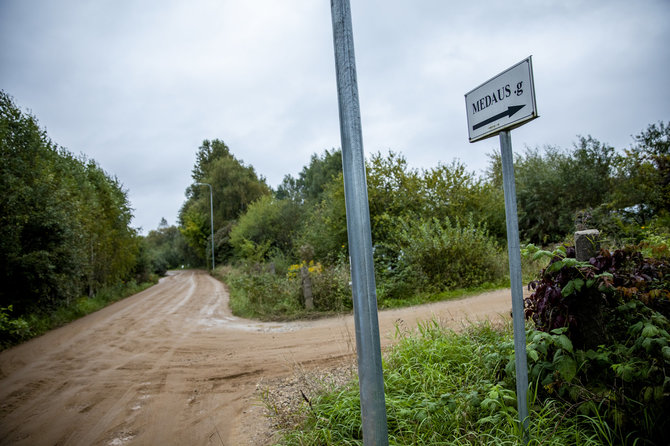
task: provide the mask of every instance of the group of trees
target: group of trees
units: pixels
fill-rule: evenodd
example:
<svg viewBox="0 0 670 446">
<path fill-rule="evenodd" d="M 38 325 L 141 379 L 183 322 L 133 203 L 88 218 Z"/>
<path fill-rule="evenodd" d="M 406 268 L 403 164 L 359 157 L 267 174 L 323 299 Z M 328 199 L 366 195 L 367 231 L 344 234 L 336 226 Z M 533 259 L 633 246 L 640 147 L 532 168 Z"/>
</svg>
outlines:
<svg viewBox="0 0 670 446">
<path fill-rule="evenodd" d="M 0 281 L 0 308 L 12 307 L 15 315 L 56 307 L 84 295 L 92 295 L 100 289 L 135 277 L 140 240 L 135 230 L 130 227 L 132 215 L 126 192 L 116 178 L 109 175 L 92 160 L 76 156 L 52 142 L 33 116 L 23 113 L 5 92 L 0 91 Z"/>
<path fill-rule="evenodd" d="M 126 194 L 118 180 L 105 172 L 94 161 L 75 156 L 52 142 L 31 115 L 22 113 L 4 91 L 0 95 L 0 276 L 0 306 L 20 313 L 59 304 L 122 281 L 147 279 L 150 274 L 181 266 L 207 266 L 211 255 L 209 188 L 201 183 L 212 185 L 215 254 L 217 264 L 272 265 L 271 270 L 284 276 L 291 264 L 313 261 L 345 271 L 348 257 L 341 152 L 334 149 L 313 155 L 296 177 L 288 175 L 274 191 L 253 168 L 234 156 L 223 140 L 205 140 L 197 152 L 192 174 L 193 183 L 187 190 L 177 227 L 163 222 L 143 238 L 130 225 L 132 215 Z M 425 169 L 411 168 L 401 153 L 374 153 L 367 162 L 367 181 L 377 278 L 382 296 L 395 297 L 419 290 L 435 291 L 499 280 L 504 276 L 506 236 L 500 158 L 495 152 L 484 175 L 478 175 L 457 161 Z M 515 165 L 521 239 L 543 245 L 560 242 L 580 226 L 598 227 L 614 241 L 640 241 L 651 226 L 656 232 L 667 232 L 670 225 L 670 126 L 662 122 L 650 125 L 636 137 L 631 147 L 621 152 L 591 137 L 581 137 L 570 151 L 552 147 L 530 150 L 516 156 Z"/>
<path fill-rule="evenodd" d="M 372 155 L 367 162 L 367 180 L 376 271 L 382 288 L 391 294 L 407 289 L 440 289 L 495 280 L 502 274 L 500 256 L 504 256 L 506 237 L 500 158 L 496 153 L 491 154 L 488 168 L 481 177 L 457 161 L 426 169 L 412 169 L 401 154 L 391 151 Z M 650 225 L 666 230 L 669 225 L 670 193 L 669 126 L 661 122 L 652 125 L 635 137 L 631 148 L 620 151 L 591 137 L 580 137 L 572 149 L 564 150 L 554 147 L 531 149 L 516 156 L 515 163 L 520 229 L 522 240 L 543 245 L 564 241 L 577 228 L 588 226 L 600 228 L 614 243 L 640 240 Z M 214 193 L 215 250 L 218 264 L 228 263 L 284 265 L 312 260 L 333 266 L 347 259 L 346 221 L 340 150 L 328 150 L 312 157 L 296 178 L 288 174 L 275 191 L 252 168 L 236 158 L 221 140 L 204 141 L 198 152 L 192 173 L 194 183 L 211 183 Z M 180 213 L 180 231 L 204 264 L 209 253 L 209 190 L 195 184 L 187 190 L 187 199 Z M 479 267 L 473 278 L 472 268 L 454 268 L 453 264 L 474 265 Z M 450 257 L 448 269 L 444 257 Z"/>
<path fill-rule="evenodd" d="M 579 224 L 605 226 L 617 237 L 635 229 L 630 225 L 647 226 L 653 221 L 665 222 L 670 204 L 670 165 L 669 156 L 670 127 L 662 123 L 652 125 L 635 137 L 631 148 L 620 151 L 591 137 L 581 137 L 572 149 L 566 151 L 549 145 L 542 150 L 530 149 L 516 156 L 515 164 L 521 237 L 530 242 L 542 244 L 559 242 Z M 211 183 L 214 189 L 214 220 L 217 256 L 222 263 L 252 257 L 262 260 L 277 252 L 296 257 L 298 248 L 305 243 L 313 245 L 320 260 L 338 259 L 346 239 L 340 150 L 327 150 L 321 155 L 314 154 L 296 178 L 288 174 L 274 192 L 253 169 L 235 158 L 223 141 L 204 141 L 198 152 L 193 172 L 194 182 Z M 372 154 L 367 164 L 368 190 L 374 243 L 378 246 L 387 244 L 395 238 L 400 220 L 430 217 L 462 222 L 470 220 L 483 224 L 494 239 L 505 243 L 504 205 L 499 153 L 490 154 L 489 168 L 480 177 L 458 161 L 423 170 L 411 169 L 402 155 L 392 152 Z M 189 243 L 198 250 L 204 261 L 209 233 L 209 197 L 207 188 L 192 185 L 187 191 L 187 198 L 180 215 L 180 226 Z M 615 219 L 620 229 L 612 226 Z"/>
<path fill-rule="evenodd" d="M 205 140 L 196 155 L 196 162 L 192 171 L 193 184 L 186 191 L 187 199 L 179 212 L 179 225 L 181 233 L 186 241 L 193 249 L 204 264 L 211 256 L 210 199 L 209 188 L 196 183 L 203 183 L 211 185 L 214 199 L 212 207 L 213 211 L 215 252 L 219 262 L 226 262 L 233 258 L 233 248 L 230 243 L 231 229 L 250 204 L 271 193 L 263 177 L 258 177 L 253 167 L 244 165 L 242 161 L 235 158 L 223 141 L 216 140 Z"/>
<path fill-rule="evenodd" d="M 560 241 L 577 227 L 590 226 L 602 229 L 614 242 L 638 241 L 642 235 L 640 229 L 654 224 L 667 229 L 670 223 L 670 127 L 662 122 L 657 125 L 653 124 L 634 138 L 633 147 L 619 151 L 590 137 L 582 137 L 572 150 L 564 151 L 548 146 L 542 153 L 538 150 L 529 150 L 517 157 L 515 164 L 520 229 L 523 237 L 532 242 L 542 244 Z M 497 184 L 501 182 L 498 172 L 499 157 L 494 155 L 488 178 Z"/>
<path fill-rule="evenodd" d="M 166 219 L 162 218 L 157 229 L 150 230 L 147 235 L 141 238 L 141 242 L 139 247 L 137 272 L 141 275 L 140 280 L 147 280 L 151 274 L 164 275 L 168 269 L 174 269 L 186 266 L 199 265 L 201 260 L 196 251 L 187 244 L 185 239 L 179 229 L 175 226 L 169 226 Z"/>
</svg>

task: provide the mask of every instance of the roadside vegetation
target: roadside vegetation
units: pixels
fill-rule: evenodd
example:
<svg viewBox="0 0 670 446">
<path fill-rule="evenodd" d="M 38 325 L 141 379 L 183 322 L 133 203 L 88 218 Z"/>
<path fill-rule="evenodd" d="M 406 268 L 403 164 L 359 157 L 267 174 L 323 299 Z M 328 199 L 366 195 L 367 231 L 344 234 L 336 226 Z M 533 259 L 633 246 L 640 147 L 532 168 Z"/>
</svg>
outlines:
<svg viewBox="0 0 670 446">
<path fill-rule="evenodd" d="M 0 308 L 0 331 L 2 335 L 2 342 L 0 350 L 41 335 L 52 329 L 57 328 L 84 316 L 90 314 L 124 298 L 140 292 L 155 284 L 155 280 L 139 283 L 133 281 L 119 284 L 101 289 L 92 296 L 82 296 L 68 303 L 59 305 L 50 311 L 34 311 L 16 318 L 12 306 Z"/>
<path fill-rule="evenodd" d="M 74 154 L 52 142 L 33 116 L 21 111 L 4 91 L 0 96 L 0 348 L 11 346 L 139 290 L 173 267 L 212 267 L 209 189 L 198 183 L 212 184 L 216 274 L 229 286 L 234 314 L 271 321 L 313 317 L 352 311 L 341 152 L 335 148 L 313 156 L 296 177 L 288 174 L 275 190 L 221 140 L 205 140 L 199 148 L 177 226 L 169 226 L 165 219 L 145 236 L 131 226 L 132 210 L 122 184 L 94 161 Z M 524 276 L 534 293 L 526 300 L 529 372 L 532 379 L 531 442 L 545 444 L 668 444 L 670 388 L 670 268 L 670 125 L 659 121 L 635 136 L 630 148 L 614 148 L 591 137 L 579 137 L 572 148 L 529 149 L 515 158 L 519 227 L 524 246 Z M 366 162 L 378 304 L 382 308 L 412 305 L 508 286 L 505 216 L 499 154 L 490 154 L 487 171 L 477 175 L 457 160 L 424 169 L 411 168 L 401 153 L 373 153 Z M 515 444 L 518 438 L 509 327 L 475 326 L 457 334 L 431 323 L 414 332 L 398 329 L 399 343 L 386 358 L 387 401 L 392 441 L 396 444 Z M 356 384 L 350 386 L 322 395 L 306 410 L 301 432 L 287 433 L 286 444 L 361 444 Z M 570 246 L 575 229 L 599 228 L 603 250 L 588 262 L 577 262 Z"/>
<path fill-rule="evenodd" d="M 70 320 L 138 288 L 137 284 L 156 280 L 137 260 L 143 242 L 130 225 L 132 215 L 126 192 L 118 180 L 108 174 L 93 160 L 76 156 L 51 141 L 34 117 L 21 111 L 4 91 L 0 91 L 0 281 L 0 349 L 27 339 Z"/>
<path fill-rule="evenodd" d="M 193 184 L 187 190 L 187 199 L 181 210 L 179 232 L 204 266 L 211 258 L 208 189 L 195 183 L 212 183 L 214 194 L 214 241 L 217 265 L 224 265 L 214 273 L 229 286 L 233 311 L 240 316 L 270 320 L 310 317 L 352 310 L 344 197 L 340 150 L 329 150 L 313 155 L 296 177 L 287 175 L 275 191 L 251 168 L 235 157 L 222 140 L 204 141 L 199 149 L 192 172 Z M 424 303 L 508 285 L 505 219 L 500 157 L 490 153 L 488 169 L 479 176 L 457 161 L 422 170 L 411 168 L 401 153 L 374 153 L 367 162 L 367 179 L 378 302 L 380 309 Z M 670 170 L 669 155 L 670 127 L 661 122 L 650 126 L 634 138 L 631 147 L 620 151 L 591 137 L 580 137 L 571 150 L 557 148 L 531 149 L 516 156 L 515 165 L 521 238 L 529 245 L 552 248 L 571 241 L 575 229 L 599 228 L 604 248 L 613 248 L 666 236 L 670 229 Z M 542 266 L 530 257 L 524 259 L 524 281 L 533 280 Z M 302 268 L 307 268 L 314 301 L 313 308 L 305 301 Z"/>
<path fill-rule="evenodd" d="M 670 442 L 670 304 L 670 259 L 667 239 L 644 246 L 665 254 L 652 259 L 633 248 L 604 252 L 587 262 L 577 262 L 572 248 L 561 246 L 552 252 L 536 250 L 534 258 L 549 258 L 549 263 L 530 286 L 534 291 L 526 301 L 527 331 L 527 353 L 530 386 L 528 445 L 661 445 Z M 471 325 L 456 333 L 434 321 L 412 330 L 397 326 L 397 343 L 385 356 L 384 377 L 390 443 L 396 445 L 482 445 L 523 444 L 516 407 L 514 351 L 511 326 Z M 265 402 L 284 430 L 280 443 L 287 445 L 362 445 L 358 381 L 353 379 L 348 385 L 327 390 L 291 414 L 282 414 L 280 405 L 266 397 Z"/>
</svg>

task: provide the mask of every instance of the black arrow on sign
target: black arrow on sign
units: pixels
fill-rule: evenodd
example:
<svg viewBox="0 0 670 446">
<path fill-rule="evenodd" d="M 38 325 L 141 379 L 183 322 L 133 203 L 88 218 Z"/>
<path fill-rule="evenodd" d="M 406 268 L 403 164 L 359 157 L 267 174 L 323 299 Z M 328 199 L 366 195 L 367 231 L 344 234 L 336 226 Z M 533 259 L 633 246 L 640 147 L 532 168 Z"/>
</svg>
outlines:
<svg viewBox="0 0 670 446">
<path fill-rule="evenodd" d="M 518 106 L 512 106 L 508 107 L 507 111 L 502 112 L 483 121 L 474 125 L 473 126 L 473 131 L 478 129 L 486 125 L 496 121 L 506 116 L 511 117 L 526 105 L 526 104 Z"/>
</svg>

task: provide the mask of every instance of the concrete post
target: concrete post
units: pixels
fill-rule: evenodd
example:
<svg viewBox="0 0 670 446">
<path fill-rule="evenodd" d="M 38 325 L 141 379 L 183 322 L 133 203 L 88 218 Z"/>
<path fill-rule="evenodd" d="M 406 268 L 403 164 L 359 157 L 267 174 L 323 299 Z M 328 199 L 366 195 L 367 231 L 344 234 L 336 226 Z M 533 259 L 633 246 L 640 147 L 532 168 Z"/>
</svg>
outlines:
<svg viewBox="0 0 670 446">
<path fill-rule="evenodd" d="M 311 277 L 310 278 L 309 270 L 307 266 L 302 266 L 300 270 L 301 272 L 301 278 L 305 309 L 309 310 L 313 310 L 314 308 Z"/>
<path fill-rule="evenodd" d="M 574 233 L 575 239 L 575 243 L 576 259 L 580 261 L 589 261 L 591 258 L 596 256 L 600 250 L 599 231 L 595 229 L 591 229 L 589 230 L 578 231 Z"/>
</svg>

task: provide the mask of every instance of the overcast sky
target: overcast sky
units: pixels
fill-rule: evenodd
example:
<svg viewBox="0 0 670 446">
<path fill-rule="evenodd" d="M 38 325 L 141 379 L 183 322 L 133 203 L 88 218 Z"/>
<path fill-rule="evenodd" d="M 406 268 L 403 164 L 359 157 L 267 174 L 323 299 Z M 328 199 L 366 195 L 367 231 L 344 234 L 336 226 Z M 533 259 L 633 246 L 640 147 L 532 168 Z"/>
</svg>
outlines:
<svg viewBox="0 0 670 446">
<path fill-rule="evenodd" d="M 132 224 L 146 232 L 157 227 L 162 216 L 175 225 L 198 147 L 204 139 L 223 139 L 235 154 L 276 187 L 287 173 L 296 176 L 314 153 L 340 146 L 330 4 L 328 0 L 191 0 L 187 1 L 83 0 L 0 0 L 0 87 L 13 97 L 17 105 L 35 115 L 55 143 L 96 160 L 107 172 L 118 177 L 128 191 L 135 217 Z M 670 120 L 670 0 L 609 0 L 445 1 L 351 0 L 365 153 L 392 150 L 402 152 L 412 167 L 428 168 L 457 158 L 478 174 L 487 167 L 487 153 L 498 149 L 497 137 L 472 144 L 468 142 L 464 94 L 503 70 L 532 55 L 539 118 L 511 132 L 514 150 L 551 145 L 569 149 L 579 135 L 590 135 L 617 148 L 629 147 L 633 136 L 654 122 Z"/>
</svg>

